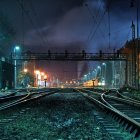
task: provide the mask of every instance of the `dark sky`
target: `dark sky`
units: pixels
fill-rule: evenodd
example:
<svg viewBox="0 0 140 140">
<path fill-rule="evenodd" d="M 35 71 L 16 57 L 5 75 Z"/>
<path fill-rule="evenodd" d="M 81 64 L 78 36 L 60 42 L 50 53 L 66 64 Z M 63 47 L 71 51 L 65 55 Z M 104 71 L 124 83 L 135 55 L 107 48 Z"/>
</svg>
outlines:
<svg viewBox="0 0 140 140">
<path fill-rule="evenodd" d="M 84 49 L 88 52 L 96 52 L 102 49 L 107 52 L 111 51 L 115 48 L 120 48 L 124 45 L 126 41 L 131 39 L 131 25 L 132 19 L 136 25 L 136 0 L 134 0 L 134 8 L 129 7 L 132 0 L 0 0 L 0 10 L 9 18 L 10 22 L 15 29 L 17 33 L 12 45 L 19 44 L 26 50 L 31 50 L 43 52 L 49 49 L 56 52 L 60 51 L 63 52 L 65 48 L 72 52 L 78 52 Z M 108 13 L 107 8 L 109 4 L 110 10 L 110 49 L 109 46 L 109 26 Z M 83 67 L 83 64 L 80 65 Z M 84 5 L 87 4 L 88 6 Z"/>
<path fill-rule="evenodd" d="M 118 48 L 122 46 L 127 40 L 131 38 L 131 23 L 133 19 L 135 23 L 136 15 L 136 6 L 134 2 L 134 8 L 130 8 L 130 4 L 131 0 L 99 0 L 29 0 L 0 0 L 0 10 L 9 18 L 10 22 L 16 30 L 17 34 L 16 38 L 14 41 L 15 44 L 20 44 L 24 43 L 23 47 L 28 49 L 33 48 L 38 51 L 38 48 L 44 49 L 57 48 L 61 50 L 61 48 L 71 48 L 76 49 L 84 48 L 88 50 L 86 51 L 93 52 L 100 49 L 98 48 L 103 48 L 107 49 L 109 37 L 108 38 L 109 29 L 108 31 L 109 22 L 108 24 L 107 2 L 109 1 L 110 5 L 110 34 L 111 32 L 110 40 L 112 48 L 116 47 Z M 22 5 L 22 1 L 23 1 L 23 15 L 21 9 Z M 88 4 L 88 7 L 85 6 L 85 3 Z"/>
</svg>

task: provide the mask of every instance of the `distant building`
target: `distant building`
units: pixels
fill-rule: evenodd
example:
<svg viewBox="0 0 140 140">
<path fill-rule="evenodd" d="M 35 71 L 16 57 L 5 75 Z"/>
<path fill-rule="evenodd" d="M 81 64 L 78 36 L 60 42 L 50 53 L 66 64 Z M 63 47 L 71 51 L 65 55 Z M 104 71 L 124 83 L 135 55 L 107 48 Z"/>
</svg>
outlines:
<svg viewBox="0 0 140 140">
<path fill-rule="evenodd" d="M 0 89 L 6 89 L 6 88 L 10 89 L 14 88 L 14 65 L 10 63 L 12 62 L 9 61 L 4 57 L 0 57 Z"/>
<path fill-rule="evenodd" d="M 140 61 L 139 63 L 140 56 L 139 51 L 140 53 L 140 48 L 137 48 L 138 44 L 140 47 L 139 43 L 140 45 L 140 39 L 139 42 L 135 39 L 136 40 L 131 40 L 126 42 L 124 46 L 124 47 L 119 50 L 121 54 L 122 53 L 126 53 L 127 55 L 128 64 L 127 67 L 127 71 L 128 85 L 135 87 L 137 86 L 137 82 L 140 78 L 139 79 L 138 77 L 138 72 L 139 74 L 140 76 L 140 69 L 139 72 L 138 71 L 138 67 L 140 68 Z M 122 67 L 124 68 L 124 64 Z"/>
</svg>

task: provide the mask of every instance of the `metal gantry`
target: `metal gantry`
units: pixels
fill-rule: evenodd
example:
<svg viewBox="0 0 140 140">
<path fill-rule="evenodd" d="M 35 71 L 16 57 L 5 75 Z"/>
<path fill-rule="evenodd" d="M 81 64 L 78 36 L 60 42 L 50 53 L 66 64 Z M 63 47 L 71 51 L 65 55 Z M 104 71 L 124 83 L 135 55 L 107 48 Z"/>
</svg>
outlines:
<svg viewBox="0 0 140 140">
<path fill-rule="evenodd" d="M 119 54 L 118 56 L 118 53 L 101 53 L 103 54 L 99 53 L 35 53 L 29 52 L 31 53 L 22 53 L 19 55 L 12 54 L 12 59 L 15 60 L 22 60 L 26 61 L 31 60 L 47 60 L 64 61 L 87 61 L 85 60 L 90 61 L 101 61 L 99 60 L 107 61 L 105 60 L 110 61 L 126 61 L 127 59 L 127 55 L 125 54 Z"/>
<path fill-rule="evenodd" d="M 48 53 L 38 53 L 28 52 L 22 53 L 19 55 L 12 54 L 12 60 L 26 61 L 35 60 L 37 61 L 38 60 L 56 61 L 113 61 L 111 62 L 118 61 L 124 61 L 126 65 L 125 68 L 125 82 L 126 86 L 128 83 L 128 81 L 127 74 L 128 76 L 127 67 L 128 58 L 127 60 L 127 54 L 121 53 L 100 53 L 102 52 L 98 53 L 87 53 L 84 51 L 83 51 L 80 53 L 68 53 L 66 50 L 65 53 L 51 53 L 49 50 Z"/>
</svg>

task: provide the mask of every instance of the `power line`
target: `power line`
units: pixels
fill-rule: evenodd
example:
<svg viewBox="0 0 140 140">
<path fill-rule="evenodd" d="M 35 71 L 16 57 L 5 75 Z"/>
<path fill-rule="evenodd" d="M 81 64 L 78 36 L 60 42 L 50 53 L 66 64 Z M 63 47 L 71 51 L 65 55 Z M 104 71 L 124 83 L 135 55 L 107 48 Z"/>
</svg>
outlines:
<svg viewBox="0 0 140 140">
<path fill-rule="evenodd" d="M 126 37 L 126 40 L 128 40 L 131 32 L 131 29 L 129 29 L 128 32 L 125 37 Z M 120 42 L 119 46 L 121 46 L 121 48 L 124 43 L 122 39 L 122 42 Z"/>
<path fill-rule="evenodd" d="M 109 45 L 109 50 L 110 48 L 110 38 L 111 34 L 110 31 L 111 27 L 110 29 L 111 25 L 110 27 L 111 23 L 110 25 L 110 5 L 109 3 L 107 8 L 108 12 L 108 31 L 109 43 L 108 41 Z"/>
<path fill-rule="evenodd" d="M 99 10 L 98 9 L 97 14 L 94 16 L 92 12 L 86 3 L 85 7 L 86 6 L 88 10 L 88 11 L 92 18 L 96 25 L 97 23 L 98 25 L 97 21 L 97 17 L 99 17 L 101 9 L 101 3 L 100 1 Z M 92 36 L 93 30 L 95 26 L 93 25 L 91 30 L 88 36 L 87 42 L 88 41 L 90 40 L 90 36 Z M 99 28 L 101 32 L 101 34 L 105 40 L 104 32 L 100 29 L 102 28 Z M 99 2 L 99 1 L 98 0 L 98 2 Z"/>
<path fill-rule="evenodd" d="M 22 42 L 24 45 L 24 14 L 23 9 L 21 9 L 22 11 L 21 10 L 22 14 L 21 12 L 22 20 Z M 23 8 L 23 0 L 21 2 Z"/>
<path fill-rule="evenodd" d="M 39 22 L 39 18 L 35 8 L 33 5 L 32 0 L 29 0 L 29 1 L 31 8 L 32 11 L 35 17 L 37 25 L 38 24 L 39 24 L 38 20 Z M 46 39 L 45 41 L 44 36 L 42 32 L 40 32 L 40 36 L 41 36 L 44 43 L 46 44 L 46 40 L 49 45 L 48 39 L 47 41 Z"/>
<path fill-rule="evenodd" d="M 35 26 L 33 21 L 29 14 L 29 13 L 25 8 L 23 4 L 18 0 L 16 0 L 19 5 L 28 18 L 31 24 L 35 29 L 35 30 L 41 41 L 40 43 L 42 44 L 43 40 L 42 41 L 42 37 L 41 37 L 39 32 L 37 28 L 36 30 L 36 26 Z M 43 46 L 44 45 L 42 45 L 42 46 Z"/>
<path fill-rule="evenodd" d="M 92 34 L 91 38 L 90 38 L 89 42 L 92 40 L 96 33 L 102 21 L 104 16 L 105 16 L 106 12 L 106 10 L 105 10 L 98 23 L 93 33 Z"/>
</svg>

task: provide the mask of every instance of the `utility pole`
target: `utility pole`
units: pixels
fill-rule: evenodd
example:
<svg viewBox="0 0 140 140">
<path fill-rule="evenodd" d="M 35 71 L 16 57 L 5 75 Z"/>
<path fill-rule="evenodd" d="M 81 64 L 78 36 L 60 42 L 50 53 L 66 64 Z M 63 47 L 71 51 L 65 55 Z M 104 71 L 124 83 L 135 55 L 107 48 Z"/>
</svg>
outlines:
<svg viewBox="0 0 140 140">
<path fill-rule="evenodd" d="M 135 40 L 135 25 L 132 20 L 131 30 L 132 28 L 132 40 Z"/>
<path fill-rule="evenodd" d="M 135 60 L 136 58 L 136 63 L 135 61 L 136 65 L 136 86 L 139 90 L 139 0 L 136 0 L 135 6 L 136 5 L 137 6 L 136 9 L 136 16 L 137 30 L 137 34 L 136 47 L 135 46 L 136 50 L 135 48 L 136 53 L 135 51 L 136 56 Z M 131 7 L 134 7 L 134 0 L 131 0 Z"/>
<path fill-rule="evenodd" d="M 138 90 L 139 88 L 139 0 L 137 0 L 137 5 L 136 3 L 137 7 L 137 78 Z"/>
<path fill-rule="evenodd" d="M 132 34 L 133 46 L 135 47 L 132 47 L 132 67 L 131 72 L 132 70 L 131 74 L 132 78 L 131 77 L 132 82 L 132 86 L 136 86 L 136 80 L 137 82 L 136 77 L 136 47 L 135 38 L 136 40 L 135 35 L 135 25 L 132 20 L 131 30 L 132 28 Z"/>
</svg>

